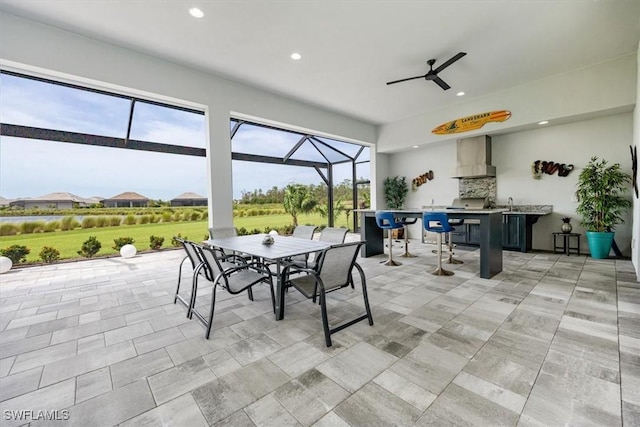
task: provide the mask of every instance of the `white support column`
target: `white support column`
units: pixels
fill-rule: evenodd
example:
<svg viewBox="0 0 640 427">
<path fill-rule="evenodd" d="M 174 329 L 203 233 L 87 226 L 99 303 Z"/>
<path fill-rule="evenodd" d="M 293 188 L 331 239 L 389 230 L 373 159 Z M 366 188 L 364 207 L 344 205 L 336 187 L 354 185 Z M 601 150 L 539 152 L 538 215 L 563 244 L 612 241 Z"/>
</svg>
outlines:
<svg viewBox="0 0 640 427">
<path fill-rule="evenodd" d="M 233 226 L 233 192 L 230 132 L 230 115 L 228 110 L 210 108 L 206 113 L 207 131 L 207 174 L 209 183 L 207 196 L 208 196 L 209 227 L 221 228 Z"/>
</svg>

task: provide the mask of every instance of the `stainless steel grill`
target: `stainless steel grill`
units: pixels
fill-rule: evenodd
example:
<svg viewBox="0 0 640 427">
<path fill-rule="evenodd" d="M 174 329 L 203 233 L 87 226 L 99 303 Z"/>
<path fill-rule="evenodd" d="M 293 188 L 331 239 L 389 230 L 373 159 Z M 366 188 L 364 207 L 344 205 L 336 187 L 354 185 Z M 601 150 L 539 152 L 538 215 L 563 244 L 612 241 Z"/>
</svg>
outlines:
<svg viewBox="0 0 640 427">
<path fill-rule="evenodd" d="M 485 198 L 455 198 L 451 205 L 452 208 L 465 209 L 485 209 L 489 207 L 489 200 L 486 196 Z"/>
</svg>

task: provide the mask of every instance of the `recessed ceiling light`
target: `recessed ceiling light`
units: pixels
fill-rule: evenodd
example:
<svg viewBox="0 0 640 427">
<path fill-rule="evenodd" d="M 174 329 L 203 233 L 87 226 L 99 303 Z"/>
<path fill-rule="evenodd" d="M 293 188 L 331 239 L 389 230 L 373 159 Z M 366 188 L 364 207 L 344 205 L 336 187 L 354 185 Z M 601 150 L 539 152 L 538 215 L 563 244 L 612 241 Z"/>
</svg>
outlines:
<svg viewBox="0 0 640 427">
<path fill-rule="evenodd" d="M 418 145 L 414 145 L 413 148 L 415 149 L 420 147 Z"/>
<path fill-rule="evenodd" d="M 194 17 L 197 18 L 201 18 L 204 16 L 204 12 L 200 9 L 195 7 L 189 9 L 189 14 Z"/>
<path fill-rule="evenodd" d="M 295 52 L 290 55 L 291 59 L 296 60 L 296 61 L 301 59 L 302 58 L 301 54 L 300 54 L 296 52 Z"/>
<path fill-rule="evenodd" d="M 538 122 L 539 125 L 544 125 L 549 123 L 549 121 L 546 120 Z"/>
<path fill-rule="evenodd" d="M 465 94 L 465 92 L 463 91 L 461 91 L 457 93 L 456 96 L 464 96 Z"/>
</svg>

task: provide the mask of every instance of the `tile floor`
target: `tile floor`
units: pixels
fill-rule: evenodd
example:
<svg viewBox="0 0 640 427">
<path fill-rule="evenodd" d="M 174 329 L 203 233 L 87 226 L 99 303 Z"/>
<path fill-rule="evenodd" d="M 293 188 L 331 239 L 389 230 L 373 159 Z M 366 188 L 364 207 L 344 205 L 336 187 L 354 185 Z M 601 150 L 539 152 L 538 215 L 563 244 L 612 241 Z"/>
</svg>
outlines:
<svg viewBox="0 0 640 427">
<path fill-rule="evenodd" d="M 204 328 L 195 320 L 186 320 L 184 307 L 172 304 L 181 250 L 141 255 L 129 260 L 113 258 L 18 269 L 0 276 L 0 425 L 107 426 L 117 425 L 234 426 L 272 425 L 335 426 L 511 425 L 640 426 L 640 287 L 629 261 L 595 260 L 588 257 L 504 252 L 504 272 L 490 280 L 478 278 L 478 251 L 458 251 L 465 264 L 454 266 L 455 276 L 440 278 L 427 273 L 436 263 L 433 246 L 412 242 L 411 249 L 418 258 L 400 258 L 402 267 L 379 266 L 382 256 L 359 260 L 365 270 L 375 326 L 362 322 L 333 335 L 333 347 L 325 348 L 318 307 L 291 290 L 288 294 L 285 320 L 275 322 L 266 288 L 255 292 L 256 300 L 220 293 L 212 338 L 204 340 Z M 363 303 L 358 287 L 330 294 L 330 319 L 337 320 L 358 312 Z M 204 311 L 210 299 L 210 288 L 203 287 L 197 298 Z"/>
</svg>

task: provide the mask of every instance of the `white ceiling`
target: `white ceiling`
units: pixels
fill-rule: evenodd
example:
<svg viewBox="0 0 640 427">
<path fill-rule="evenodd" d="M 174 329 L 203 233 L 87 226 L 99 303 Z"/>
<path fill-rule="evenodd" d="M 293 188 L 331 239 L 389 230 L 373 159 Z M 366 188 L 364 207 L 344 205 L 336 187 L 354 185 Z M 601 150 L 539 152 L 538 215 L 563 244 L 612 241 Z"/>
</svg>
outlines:
<svg viewBox="0 0 640 427">
<path fill-rule="evenodd" d="M 640 0 L 601 0 L 409 1 L 391 0 L 381 1 L 295 0 L 291 1 L 135 0 L 0 0 L 0 10 L 166 59 L 320 106 L 375 124 L 389 123 L 414 115 L 447 107 L 500 90 L 636 52 L 640 33 Z M 427 59 L 436 58 L 436 66 L 460 51 L 468 52 L 466 56 L 439 74 L 452 88 L 445 92 L 434 83 L 419 79 L 388 86 L 387 81 L 425 74 L 428 70 Z M 206 13 L 203 19 L 194 19 L 186 12 L 195 5 Z M 288 56 L 295 51 L 304 55 L 301 61 L 292 61 Z M 457 91 L 466 91 L 466 97 L 456 97 Z"/>
</svg>

